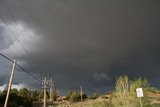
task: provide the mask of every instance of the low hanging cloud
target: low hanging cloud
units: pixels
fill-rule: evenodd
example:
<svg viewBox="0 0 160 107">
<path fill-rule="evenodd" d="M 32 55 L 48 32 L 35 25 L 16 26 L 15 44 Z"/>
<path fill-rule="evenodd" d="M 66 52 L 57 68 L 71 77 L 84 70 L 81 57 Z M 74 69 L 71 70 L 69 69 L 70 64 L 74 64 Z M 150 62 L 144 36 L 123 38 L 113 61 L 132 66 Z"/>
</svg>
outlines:
<svg viewBox="0 0 160 107">
<path fill-rule="evenodd" d="M 20 84 L 16 85 L 18 84 L 13 84 L 12 87 L 13 90 L 14 88 L 19 90 L 20 89 L 27 87 L 23 84 Z M 0 86 L 0 91 L 6 90 L 5 89 L 7 85 L 5 84 L 2 86 Z"/>
<path fill-rule="evenodd" d="M 104 73 L 95 72 L 93 73 L 93 77 L 96 81 L 101 82 L 105 81 L 103 80 L 111 81 L 111 79 L 108 75 Z"/>
<path fill-rule="evenodd" d="M 5 54 L 11 56 L 9 55 L 13 54 L 17 56 L 25 56 L 26 54 L 24 49 L 26 49 L 28 52 L 33 51 L 34 51 L 35 47 L 34 49 L 34 44 L 39 41 L 39 39 L 34 32 L 22 23 L 18 22 L 17 23 L 6 26 L 5 24 L 1 24 L 1 29 L 4 29 L 0 32 L 7 34 L 5 35 L 2 34 L 2 36 L 4 39 L 4 41 L 9 41 L 2 44 L 4 44 L 8 45 L 8 47 L 0 46 L 4 48 L 5 49 L 1 49 L 1 52 Z"/>
</svg>

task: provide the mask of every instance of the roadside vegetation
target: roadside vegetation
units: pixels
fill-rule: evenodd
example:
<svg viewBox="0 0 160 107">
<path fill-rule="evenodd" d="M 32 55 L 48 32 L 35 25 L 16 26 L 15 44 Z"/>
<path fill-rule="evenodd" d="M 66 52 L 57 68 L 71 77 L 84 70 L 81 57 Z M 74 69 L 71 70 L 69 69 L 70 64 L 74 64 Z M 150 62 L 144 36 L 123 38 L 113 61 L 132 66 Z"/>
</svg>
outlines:
<svg viewBox="0 0 160 107">
<path fill-rule="evenodd" d="M 25 107 L 32 107 L 32 102 L 35 101 L 42 101 L 43 97 L 43 90 L 38 90 L 30 91 L 25 88 L 19 90 L 15 89 L 11 89 L 10 96 L 9 95 L 9 100 L 8 107 L 20 107 L 18 106 Z M 1 92 L 0 95 L 0 107 L 3 107 L 4 105 L 5 100 L 7 92 L 7 90 L 5 90 Z M 47 91 L 47 98 L 49 98 L 49 94 Z"/>
<path fill-rule="evenodd" d="M 25 87 L 24 89 L 20 89 L 19 91 L 16 89 L 12 89 L 10 93 L 8 107 L 17 107 L 21 105 L 26 106 L 24 107 L 28 107 L 32 105 L 32 99 L 31 94 Z M 6 96 L 7 90 L 5 90 L 1 92 L 0 95 L 0 107 L 3 107 L 4 105 L 5 100 Z"/>
<path fill-rule="evenodd" d="M 47 96 L 48 106 L 49 104 L 51 105 L 47 107 L 140 107 L 140 99 L 137 97 L 136 92 L 136 88 L 143 88 L 144 96 L 142 100 L 143 107 L 160 107 L 160 90 L 154 87 L 150 87 L 148 82 L 147 79 L 143 78 L 137 78 L 133 80 L 131 80 L 126 76 L 121 76 L 116 79 L 115 86 L 115 90 L 113 91 L 104 93 L 104 94 L 95 93 L 91 94 L 93 95 L 87 96 L 84 91 L 82 94 L 82 102 L 81 99 L 81 94 L 77 91 L 71 91 L 66 94 L 66 96 L 57 96 L 57 94 L 55 90 L 51 93 L 53 100 L 54 101 L 50 101 L 49 98 L 50 97 L 48 92 L 47 91 Z M 9 98 L 9 103 L 8 107 L 32 107 L 33 102 L 43 104 L 43 94 L 44 96 L 43 90 L 37 90 L 31 91 L 24 88 L 19 90 L 15 89 L 12 89 Z M 7 91 L 5 90 L 0 93 L 0 107 L 3 107 Z"/>
<path fill-rule="evenodd" d="M 115 89 L 114 91 L 103 94 L 94 93 L 94 94 L 90 96 L 86 96 L 86 98 L 83 102 L 79 102 L 79 100 L 72 100 L 72 102 L 71 104 L 67 104 L 66 106 L 73 107 L 140 107 L 140 99 L 137 97 L 136 92 L 136 88 L 143 88 L 144 96 L 142 99 L 142 101 L 143 107 L 160 107 L 160 90 L 156 88 L 152 87 L 149 87 L 149 83 L 148 83 L 147 79 L 143 78 L 137 78 L 133 80 L 130 80 L 127 75 L 126 77 L 125 75 L 117 78 L 115 84 Z M 78 97 L 74 99 L 76 99 L 80 96 L 76 96 Z M 62 105 L 61 105 L 58 107 L 62 107 Z M 69 96 L 71 93 L 70 91 Z M 74 93 L 73 90 L 72 93 Z M 65 104 L 63 105 L 64 107 L 65 105 Z"/>
</svg>

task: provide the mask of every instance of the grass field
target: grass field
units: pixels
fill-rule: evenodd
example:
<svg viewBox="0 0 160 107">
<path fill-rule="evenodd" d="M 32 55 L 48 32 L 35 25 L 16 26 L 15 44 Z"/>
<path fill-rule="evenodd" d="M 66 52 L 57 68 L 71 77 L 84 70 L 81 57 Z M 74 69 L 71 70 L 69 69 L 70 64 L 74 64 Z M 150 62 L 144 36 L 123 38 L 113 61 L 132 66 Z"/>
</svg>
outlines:
<svg viewBox="0 0 160 107">
<path fill-rule="evenodd" d="M 147 105 L 143 107 L 160 107 L 160 104 L 153 104 L 151 105 Z"/>
<path fill-rule="evenodd" d="M 57 105 L 47 106 L 50 107 L 111 107 L 108 100 L 104 99 L 97 99 L 93 100 L 89 100 L 81 102 L 79 102 L 68 104 L 63 104 Z M 153 104 L 151 105 L 145 105 L 142 107 L 160 107 L 160 104 Z"/>
</svg>

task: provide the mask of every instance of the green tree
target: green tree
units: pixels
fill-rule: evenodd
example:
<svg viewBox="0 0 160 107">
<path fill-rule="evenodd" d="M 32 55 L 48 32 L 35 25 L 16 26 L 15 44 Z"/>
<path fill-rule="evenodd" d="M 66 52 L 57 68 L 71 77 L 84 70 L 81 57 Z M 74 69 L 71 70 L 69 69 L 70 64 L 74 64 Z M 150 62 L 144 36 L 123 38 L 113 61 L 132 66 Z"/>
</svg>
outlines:
<svg viewBox="0 0 160 107">
<path fill-rule="evenodd" d="M 66 96 L 67 100 L 69 99 L 73 92 L 74 91 L 69 91 Z"/>
<path fill-rule="evenodd" d="M 19 90 L 19 96 L 23 99 L 21 99 L 23 102 L 23 106 L 28 107 L 32 105 L 32 102 L 33 100 L 31 96 L 31 93 L 27 88 L 23 88 Z"/>
<path fill-rule="evenodd" d="M 67 93 L 69 94 L 66 95 L 67 100 L 69 100 L 73 102 L 76 102 L 81 100 L 81 96 L 79 92 L 75 91 L 71 91 Z M 83 100 L 87 98 L 87 96 L 83 91 L 82 96 Z"/>
<path fill-rule="evenodd" d="M 13 90 L 12 88 L 10 93 L 13 93 L 18 95 L 18 93 L 19 93 L 17 89 L 14 88 Z"/>
<path fill-rule="evenodd" d="M 31 95 L 30 91 L 29 91 L 25 88 L 23 88 L 19 90 L 19 95 L 24 98 L 31 98 Z"/>
<path fill-rule="evenodd" d="M 69 99 L 71 101 L 75 102 L 80 101 L 81 98 L 80 93 L 75 91 L 75 92 L 72 93 Z"/>
<path fill-rule="evenodd" d="M 83 91 L 82 96 L 83 100 L 87 99 L 87 96 Z"/>
<path fill-rule="evenodd" d="M 57 97 L 57 93 L 56 90 L 53 90 L 51 93 L 51 95 L 53 99 L 53 101 L 56 101 Z"/>
<path fill-rule="evenodd" d="M 33 100 L 34 101 L 38 101 L 38 98 L 39 94 L 38 90 L 35 90 L 31 92 L 31 97 Z"/>
<path fill-rule="evenodd" d="M 43 100 L 44 98 L 44 90 L 40 90 L 38 91 L 39 95 L 38 93 L 38 98 L 39 100 Z M 49 94 L 47 90 L 46 93 L 46 98 L 49 99 Z"/>
<path fill-rule="evenodd" d="M 24 102 L 23 102 L 24 100 L 23 97 L 19 96 L 18 90 L 17 89 L 12 89 L 9 96 L 9 105 L 8 106 L 10 105 L 10 106 L 12 107 L 12 106 L 15 106 L 16 107 L 16 105 L 23 105 Z M 11 106 L 11 105 L 13 105 Z"/>
<path fill-rule="evenodd" d="M 0 95 L 1 99 L 0 102 L 1 103 L 5 102 L 6 94 L 7 94 L 7 90 L 3 90 Z"/>
<path fill-rule="evenodd" d="M 31 97 L 31 93 L 30 95 L 31 92 L 26 89 L 25 87 L 24 89 L 20 89 L 19 91 L 16 89 L 11 89 L 11 91 L 9 97 L 8 103 L 8 107 L 20 107 L 18 106 L 27 107 L 31 107 L 32 105 L 32 101 L 33 101 Z M 7 92 L 7 90 L 4 90 L 4 92 L 3 90 L 1 94 L 0 92 L 0 107 L 3 107 L 5 100 Z"/>
</svg>

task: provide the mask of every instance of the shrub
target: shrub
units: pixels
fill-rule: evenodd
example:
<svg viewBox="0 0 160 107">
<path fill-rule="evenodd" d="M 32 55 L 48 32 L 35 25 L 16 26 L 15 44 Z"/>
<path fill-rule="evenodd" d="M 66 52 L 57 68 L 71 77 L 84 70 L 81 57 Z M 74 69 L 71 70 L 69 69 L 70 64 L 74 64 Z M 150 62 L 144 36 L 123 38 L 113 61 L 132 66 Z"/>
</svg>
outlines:
<svg viewBox="0 0 160 107">
<path fill-rule="evenodd" d="M 69 100 L 75 102 L 80 101 L 81 97 L 79 93 L 77 92 L 73 92 L 70 97 Z"/>
<path fill-rule="evenodd" d="M 52 90 L 54 91 L 51 93 L 53 100 L 54 101 L 56 101 L 57 97 L 57 93 L 56 90 Z M 51 96 L 50 95 L 50 97 L 51 97 Z"/>
<path fill-rule="evenodd" d="M 71 95 L 72 95 L 73 91 L 70 91 L 66 96 L 66 97 L 68 101 Z"/>
<path fill-rule="evenodd" d="M 66 96 L 67 100 L 69 100 L 73 102 L 76 102 L 81 100 L 81 96 L 79 92 L 75 91 L 70 91 Z M 87 96 L 83 91 L 82 96 L 82 98 L 83 100 L 87 98 Z"/>
<path fill-rule="evenodd" d="M 89 96 L 89 99 L 97 99 L 99 96 L 99 94 L 97 93 L 92 94 L 94 95 Z"/>
<path fill-rule="evenodd" d="M 158 88 L 153 87 L 149 87 L 144 90 L 147 92 L 149 92 L 157 94 L 160 93 L 160 90 L 156 89 Z"/>
<path fill-rule="evenodd" d="M 136 107 L 140 106 L 139 103 L 139 99 L 137 97 L 135 92 L 136 88 L 140 88 L 139 87 L 143 88 L 148 87 L 148 83 L 146 79 L 139 78 L 133 81 L 129 80 L 130 79 L 126 76 L 122 76 L 120 77 L 116 80 L 115 93 L 114 91 L 110 99 L 111 103 L 113 107 Z"/>
</svg>

